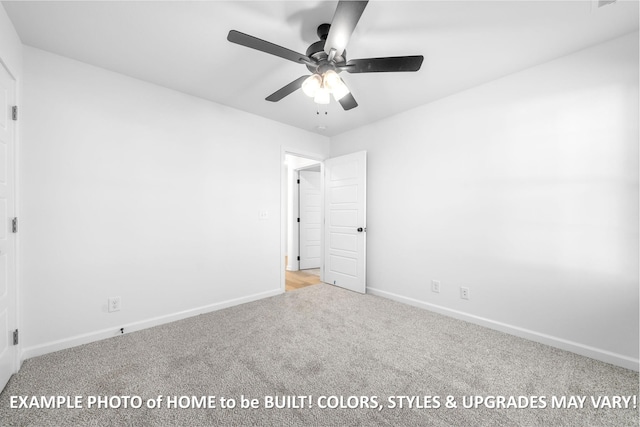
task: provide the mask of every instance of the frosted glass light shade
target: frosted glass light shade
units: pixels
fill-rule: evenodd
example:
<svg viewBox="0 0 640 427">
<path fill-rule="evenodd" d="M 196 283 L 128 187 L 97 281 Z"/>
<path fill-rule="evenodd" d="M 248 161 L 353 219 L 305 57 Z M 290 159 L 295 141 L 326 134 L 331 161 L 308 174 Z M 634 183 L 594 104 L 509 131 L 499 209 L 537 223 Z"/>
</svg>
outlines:
<svg viewBox="0 0 640 427">
<path fill-rule="evenodd" d="M 318 104 L 329 104 L 330 100 L 330 94 L 329 92 L 326 88 L 322 87 L 317 90 L 317 91 L 314 98 L 314 102 Z"/>
<path fill-rule="evenodd" d="M 317 74 L 313 74 L 302 83 L 302 89 L 305 94 L 310 97 L 315 97 L 318 90 L 322 85 L 322 77 Z"/>
<path fill-rule="evenodd" d="M 335 100 L 338 101 L 344 97 L 346 95 L 350 93 L 349 89 L 347 87 L 340 79 L 340 83 L 335 86 L 334 87 L 332 91 Z"/>
<path fill-rule="evenodd" d="M 323 78 L 323 83 L 324 87 L 328 89 L 331 92 L 333 92 L 334 88 L 340 84 L 342 83 L 340 78 L 336 72 L 332 70 L 329 70 L 324 73 Z"/>
<path fill-rule="evenodd" d="M 332 70 L 327 70 L 323 76 L 323 86 L 329 90 L 333 95 L 335 100 L 338 101 L 348 94 L 349 90 L 341 79 L 336 72 Z"/>
</svg>

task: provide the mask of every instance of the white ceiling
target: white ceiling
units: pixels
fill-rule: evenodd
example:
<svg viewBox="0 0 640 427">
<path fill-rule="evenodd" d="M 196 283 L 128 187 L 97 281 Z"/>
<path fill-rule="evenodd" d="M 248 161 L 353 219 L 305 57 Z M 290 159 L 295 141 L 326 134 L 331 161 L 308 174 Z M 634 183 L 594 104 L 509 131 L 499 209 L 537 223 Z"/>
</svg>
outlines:
<svg viewBox="0 0 640 427">
<path fill-rule="evenodd" d="M 281 87 L 308 72 L 305 66 L 228 42 L 226 33 L 233 28 L 302 53 L 317 39 L 315 32 L 319 24 L 331 21 L 337 2 L 331 1 L 168 1 L 13 2 L 2 2 L 23 43 L 35 47 L 320 134 L 332 136 L 595 44 L 638 30 L 638 2 L 620 0 L 614 5 L 597 8 L 597 1 L 374 1 L 369 3 L 347 47 L 348 59 L 422 54 L 425 58 L 422 69 L 416 73 L 341 74 L 359 104 L 358 108 L 346 112 L 334 101 L 326 108 L 327 114 L 318 115 L 316 105 L 299 90 L 276 104 L 263 99 Z"/>
</svg>

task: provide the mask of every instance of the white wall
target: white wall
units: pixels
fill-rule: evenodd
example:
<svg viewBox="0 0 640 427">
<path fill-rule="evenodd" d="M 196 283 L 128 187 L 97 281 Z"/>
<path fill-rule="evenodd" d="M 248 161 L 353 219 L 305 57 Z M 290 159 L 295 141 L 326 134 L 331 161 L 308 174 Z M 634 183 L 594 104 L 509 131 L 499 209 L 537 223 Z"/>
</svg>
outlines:
<svg viewBox="0 0 640 427">
<path fill-rule="evenodd" d="M 19 37 L 2 4 L 0 2 L 0 61 L 9 71 L 14 78 L 19 81 L 22 73 L 22 45 Z"/>
<path fill-rule="evenodd" d="M 327 138 L 32 48 L 24 47 L 25 81 L 21 165 L 21 286 L 24 311 L 23 334 L 26 357 L 116 334 L 120 326 L 129 331 L 204 311 L 281 293 L 281 193 L 282 145 L 326 157 L 329 143 Z M 122 311 L 107 314 L 107 297 L 121 296 Z M 258 220 L 260 209 L 270 212 L 268 220 Z"/>
<path fill-rule="evenodd" d="M 361 150 L 368 150 L 368 291 L 514 333 L 638 370 L 638 137 L 638 32 L 576 53 L 441 100 L 331 139 L 331 157 Z M 471 300 L 459 299 L 459 286 L 470 287 Z M 431 293 L 430 279 L 442 281 L 441 294 Z"/>
</svg>

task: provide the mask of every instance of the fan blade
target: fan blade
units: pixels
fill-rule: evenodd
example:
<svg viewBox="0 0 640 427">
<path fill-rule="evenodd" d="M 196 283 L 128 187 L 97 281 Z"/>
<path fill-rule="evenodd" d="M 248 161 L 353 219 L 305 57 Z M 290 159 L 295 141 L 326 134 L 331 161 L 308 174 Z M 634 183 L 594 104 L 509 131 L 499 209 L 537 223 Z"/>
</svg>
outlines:
<svg viewBox="0 0 640 427">
<path fill-rule="evenodd" d="M 341 56 L 368 2 L 369 1 L 356 1 L 340 0 L 337 6 L 325 44 L 325 51 L 329 56 L 332 49 L 335 49 L 335 56 Z"/>
<path fill-rule="evenodd" d="M 344 70 L 350 73 L 392 72 L 413 72 L 419 70 L 423 61 L 423 56 L 419 55 L 415 56 L 390 57 L 376 58 L 356 59 L 348 61 L 345 67 L 340 67 Z"/>
<path fill-rule="evenodd" d="M 297 79 L 265 98 L 268 101 L 275 102 L 279 101 L 290 94 L 301 88 L 302 84 L 309 76 L 308 74 Z"/>
<path fill-rule="evenodd" d="M 309 63 L 314 64 L 308 57 L 304 55 L 283 47 L 255 37 L 234 30 L 230 30 L 228 35 L 227 40 L 231 42 L 283 58 L 294 62 L 306 64 Z"/>
<path fill-rule="evenodd" d="M 348 94 L 341 98 L 339 101 L 344 110 L 349 110 L 354 108 L 358 106 L 357 102 L 356 101 L 351 93 L 348 93 Z"/>
</svg>

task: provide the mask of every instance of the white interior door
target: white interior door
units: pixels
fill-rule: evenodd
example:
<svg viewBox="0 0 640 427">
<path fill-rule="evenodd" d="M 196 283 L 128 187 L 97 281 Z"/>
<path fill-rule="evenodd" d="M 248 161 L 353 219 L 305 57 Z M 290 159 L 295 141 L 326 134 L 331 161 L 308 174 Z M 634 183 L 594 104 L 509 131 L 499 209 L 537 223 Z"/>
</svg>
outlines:
<svg viewBox="0 0 640 427">
<path fill-rule="evenodd" d="M 0 63 L 0 391 L 4 388 L 11 375 L 16 372 L 16 348 L 13 344 L 13 332 L 16 327 L 16 295 L 15 272 L 15 236 L 12 232 L 12 218 L 14 214 L 15 197 L 14 190 L 14 122 L 12 118 L 12 108 L 15 98 L 15 82 Z"/>
<path fill-rule="evenodd" d="M 362 293 L 366 293 L 366 151 L 355 153 L 326 160 L 324 183 L 325 201 L 324 282 Z"/>
<path fill-rule="evenodd" d="M 299 224 L 299 252 L 300 260 L 299 269 L 307 269 L 320 268 L 321 264 L 321 179 L 320 172 L 316 171 L 299 171 L 299 216 L 300 220 Z"/>
</svg>

